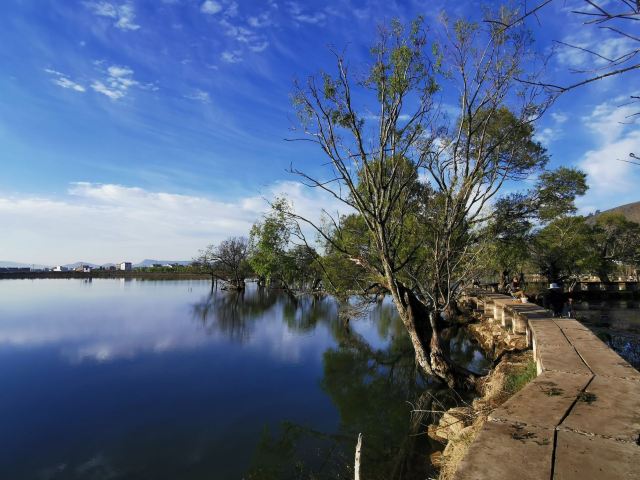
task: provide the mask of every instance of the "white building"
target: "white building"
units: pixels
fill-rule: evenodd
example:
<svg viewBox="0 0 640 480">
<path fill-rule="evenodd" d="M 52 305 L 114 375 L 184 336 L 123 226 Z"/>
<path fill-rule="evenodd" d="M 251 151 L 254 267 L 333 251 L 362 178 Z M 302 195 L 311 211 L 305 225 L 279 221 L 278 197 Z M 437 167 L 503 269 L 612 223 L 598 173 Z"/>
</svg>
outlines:
<svg viewBox="0 0 640 480">
<path fill-rule="evenodd" d="M 118 265 L 118 269 L 124 271 L 131 271 L 132 269 L 132 263 L 130 262 L 122 262 Z"/>
<path fill-rule="evenodd" d="M 63 272 L 68 271 L 68 268 L 63 266 L 58 265 L 53 268 L 52 271 L 57 272 Z"/>
</svg>

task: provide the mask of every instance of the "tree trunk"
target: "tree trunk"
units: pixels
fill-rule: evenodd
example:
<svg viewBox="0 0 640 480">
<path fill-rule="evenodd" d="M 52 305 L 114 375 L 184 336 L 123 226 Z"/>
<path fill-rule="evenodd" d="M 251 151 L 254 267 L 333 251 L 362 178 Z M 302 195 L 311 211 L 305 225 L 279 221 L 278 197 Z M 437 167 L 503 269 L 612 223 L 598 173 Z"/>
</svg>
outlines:
<svg viewBox="0 0 640 480">
<path fill-rule="evenodd" d="M 438 324 L 440 312 L 436 310 L 428 310 L 423 303 L 418 300 L 413 292 L 405 287 L 400 285 L 397 293 L 391 292 L 402 321 L 410 337 L 414 350 L 417 364 L 426 375 L 438 378 L 452 388 L 458 387 L 467 389 L 474 386 L 476 374 L 454 364 L 443 349 L 441 343 L 440 332 Z"/>
</svg>

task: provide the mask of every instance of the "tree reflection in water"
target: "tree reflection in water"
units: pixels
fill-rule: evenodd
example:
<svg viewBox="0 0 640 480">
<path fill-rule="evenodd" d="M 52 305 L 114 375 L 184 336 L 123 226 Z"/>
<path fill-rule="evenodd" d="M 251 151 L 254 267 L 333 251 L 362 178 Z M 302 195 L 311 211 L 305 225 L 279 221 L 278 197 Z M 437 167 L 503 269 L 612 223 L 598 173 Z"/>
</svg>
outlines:
<svg viewBox="0 0 640 480">
<path fill-rule="evenodd" d="M 370 320 L 376 327 L 379 337 L 387 340 L 376 349 L 360 334 L 339 319 L 337 303 L 332 298 L 308 296 L 294 300 L 265 288 L 245 293 L 214 293 L 193 307 L 193 314 L 208 332 L 219 331 L 240 342 L 247 339 L 259 318 L 263 318 L 268 309 L 281 316 L 289 331 L 301 333 L 310 332 L 322 324 L 328 329 L 337 344 L 323 353 L 323 374 L 320 384 L 339 412 L 340 420 L 337 431 L 323 432 L 285 421 L 276 428 L 265 426 L 246 478 L 256 480 L 285 479 L 320 479 L 353 478 L 352 466 L 354 450 L 358 433 L 363 432 L 362 477 L 368 479 L 412 479 L 423 478 L 430 473 L 428 454 L 436 449 L 425 434 L 430 414 L 412 412 L 412 410 L 439 410 L 455 403 L 452 392 L 422 378 L 415 364 L 412 346 L 391 304 L 381 303 L 373 307 L 369 313 Z M 472 349 L 461 348 L 461 358 L 473 359 Z M 456 337 L 455 342 L 464 342 Z"/>
</svg>

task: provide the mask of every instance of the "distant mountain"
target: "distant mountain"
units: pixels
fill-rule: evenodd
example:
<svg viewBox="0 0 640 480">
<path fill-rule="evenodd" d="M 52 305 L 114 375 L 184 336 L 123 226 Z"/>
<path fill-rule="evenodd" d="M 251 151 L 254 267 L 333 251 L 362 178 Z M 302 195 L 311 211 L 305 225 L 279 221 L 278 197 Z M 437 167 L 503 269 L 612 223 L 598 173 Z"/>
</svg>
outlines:
<svg viewBox="0 0 640 480">
<path fill-rule="evenodd" d="M 624 215 L 626 219 L 640 224 L 640 201 L 619 206 L 605 211 L 599 212 L 596 215 L 607 213 L 620 213 Z"/>
<path fill-rule="evenodd" d="M 35 264 L 30 264 L 18 262 L 8 261 L 1 261 L 0 259 L 0 267 L 5 268 L 28 268 L 26 267 L 38 269 L 47 268 L 47 266 Z"/>
<path fill-rule="evenodd" d="M 165 265 L 167 264 L 171 265 L 173 264 L 186 265 L 190 265 L 193 261 L 183 260 L 164 260 L 146 259 L 132 266 L 137 267 L 151 267 L 155 264 Z"/>
<path fill-rule="evenodd" d="M 87 266 L 91 266 L 89 267 L 96 268 L 100 266 L 100 265 L 88 262 L 85 262 L 80 261 L 72 263 L 63 265 L 62 266 L 67 268 L 70 269 L 74 269 L 78 267 L 86 265 Z"/>
</svg>

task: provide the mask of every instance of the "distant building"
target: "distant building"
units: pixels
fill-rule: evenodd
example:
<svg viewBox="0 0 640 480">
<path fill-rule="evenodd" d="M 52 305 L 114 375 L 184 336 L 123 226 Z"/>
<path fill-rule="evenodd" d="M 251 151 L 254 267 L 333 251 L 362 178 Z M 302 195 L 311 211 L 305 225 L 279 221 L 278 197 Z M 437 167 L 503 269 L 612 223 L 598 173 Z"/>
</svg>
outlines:
<svg viewBox="0 0 640 480">
<path fill-rule="evenodd" d="M 132 263 L 130 262 L 122 262 L 118 265 L 118 269 L 122 271 L 131 271 L 132 269 Z"/>
<path fill-rule="evenodd" d="M 80 265 L 75 268 L 76 273 L 77 272 L 89 273 L 92 271 L 92 267 L 88 265 Z"/>
<path fill-rule="evenodd" d="M 65 272 L 69 270 L 67 267 L 62 266 L 58 265 L 53 268 L 52 271 L 57 272 Z"/>
</svg>

